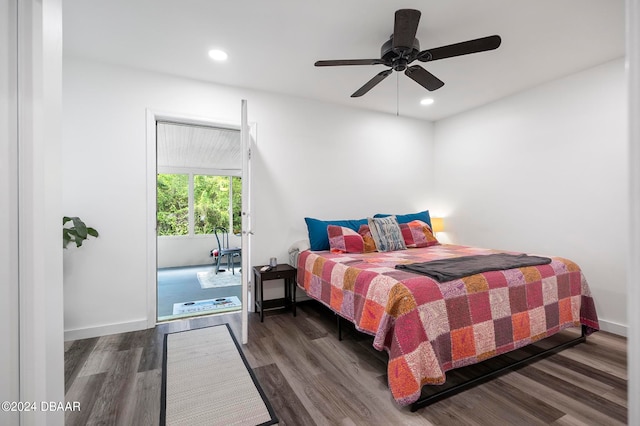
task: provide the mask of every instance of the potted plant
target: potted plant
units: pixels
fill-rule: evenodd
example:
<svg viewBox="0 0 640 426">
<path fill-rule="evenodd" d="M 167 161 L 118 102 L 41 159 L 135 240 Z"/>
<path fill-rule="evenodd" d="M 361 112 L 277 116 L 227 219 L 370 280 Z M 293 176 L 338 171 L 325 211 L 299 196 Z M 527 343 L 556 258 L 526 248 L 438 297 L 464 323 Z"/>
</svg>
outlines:
<svg viewBox="0 0 640 426">
<path fill-rule="evenodd" d="M 75 242 L 76 246 L 80 247 L 89 236 L 98 237 L 99 233 L 92 227 L 87 227 L 85 223 L 78 217 L 71 217 L 63 216 L 63 248 L 67 249 L 67 245 L 71 242 Z M 71 221 L 72 226 L 64 226 Z"/>
</svg>

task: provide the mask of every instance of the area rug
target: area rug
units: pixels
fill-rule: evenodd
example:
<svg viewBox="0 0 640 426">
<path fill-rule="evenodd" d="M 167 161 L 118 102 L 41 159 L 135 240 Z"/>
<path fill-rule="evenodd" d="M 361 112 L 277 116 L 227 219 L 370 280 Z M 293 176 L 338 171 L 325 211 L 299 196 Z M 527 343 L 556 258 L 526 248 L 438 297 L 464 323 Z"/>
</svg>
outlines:
<svg viewBox="0 0 640 426">
<path fill-rule="evenodd" d="M 209 313 L 218 313 L 231 311 L 241 309 L 241 302 L 238 297 L 234 296 L 230 297 L 224 297 L 212 299 L 175 303 L 173 306 L 173 315 Z"/>
<path fill-rule="evenodd" d="M 208 288 L 214 288 L 232 286 L 241 285 L 241 273 L 237 270 L 235 275 L 228 271 L 220 272 L 216 275 L 214 269 L 209 271 L 205 271 L 197 272 L 197 277 L 200 284 L 201 288 L 205 289 Z"/>
<path fill-rule="evenodd" d="M 216 326 L 167 334 L 165 334 L 164 345 L 160 425 L 272 425 L 278 422 L 273 410 L 243 354 L 241 348 L 227 324 Z"/>
</svg>

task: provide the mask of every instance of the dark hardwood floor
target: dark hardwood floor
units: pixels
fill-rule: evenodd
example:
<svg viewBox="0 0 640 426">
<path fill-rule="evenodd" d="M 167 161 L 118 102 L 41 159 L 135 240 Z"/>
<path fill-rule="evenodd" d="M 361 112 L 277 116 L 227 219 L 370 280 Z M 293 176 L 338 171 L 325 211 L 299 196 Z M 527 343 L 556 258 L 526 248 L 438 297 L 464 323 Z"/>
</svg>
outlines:
<svg viewBox="0 0 640 426">
<path fill-rule="evenodd" d="M 246 356 L 275 410 L 281 425 L 597 425 L 624 425 L 627 421 L 626 338 L 603 332 L 594 333 L 583 343 L 538 361 L 412 413 L 394 403 L 386 384 L 386 353 L 371 348 L 372 339 L 345 325 L 342 342 L 337 340 L 335 315 L 319 304 L 310 301 L 298 304 L 298 315 L 294 318 L 289 311 L 266 312 L 264 323 L 260 322 L 257 314 L 250 314 L 249 343 L 243 349 Z M 240 336 L 240 314 L 235 313 L 161 324 L 154 329 L 69 342 L 65 344 L 66 401 L 80 401 L 81 411 L 67 412 L 66 425 L 157 425 L 159 420 L 163 337 L 165 333 L 228 322 L 236 335 Z M 450 380 L 473 373 L 472 369 L 446 373 Z"/>
</svg>

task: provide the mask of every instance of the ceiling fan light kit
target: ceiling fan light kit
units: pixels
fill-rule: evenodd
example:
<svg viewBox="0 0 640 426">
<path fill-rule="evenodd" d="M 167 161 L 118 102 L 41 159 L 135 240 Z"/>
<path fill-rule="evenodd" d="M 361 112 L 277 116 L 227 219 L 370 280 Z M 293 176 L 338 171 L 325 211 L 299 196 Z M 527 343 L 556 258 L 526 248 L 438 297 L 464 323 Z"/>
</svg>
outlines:
<svg viewBox="0 0 640 426">
<path fill-rule="evenodd" d="M 314 66 L 379 65 L 384 65 L 391 68 L 377 74 L 354 93 L 350 97 L 361 97 L 387 77 L 394 71 L 401 72 L 428 90 L 433 91 L 443 86 L 443 82 L 420 65 L 410 65 L 415 61 L 426 62 L 497 49 L 501 43 L 500 36 L 494 35 L 431 49 L 420 51 L 420 43 L 416 37 L 421 12 L 413 9 L 401 9 L 395 12 L 394 31 L 389 40 L 382 45 L 380 59 L 321 60 L 316 62 Z"/>
</svg>

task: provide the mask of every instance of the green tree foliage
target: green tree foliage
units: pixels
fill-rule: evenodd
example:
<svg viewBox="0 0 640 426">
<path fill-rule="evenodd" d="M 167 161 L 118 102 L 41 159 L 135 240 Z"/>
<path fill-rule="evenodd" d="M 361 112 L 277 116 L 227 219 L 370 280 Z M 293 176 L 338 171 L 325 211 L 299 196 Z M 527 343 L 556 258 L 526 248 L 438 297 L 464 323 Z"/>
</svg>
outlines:
<svg viewBox="0 0 640 426">
<path fill-rule="evenodd" d="M 242 181 L 240 177 L 232 177 L 232 199 L 233 221 L 233 233 L 238 235 L 241 231 L 242 227 L 242 218 L 241 214 L 242 208 Z"/>
<path fill-rule="evenodd" d="M 211 176 L 195 175 L 194 180 L 194 232 L 197 234 L 212 234 L 216 228 L 221 228 L 228 229 L 229 219 L 229 177 L 223 176 Z"/>
<path fill-rule="evenodd" d="M 188 188 L 189 176 L 185 174 L 158 174 L 157 181 L 157 231 L 158 235 L 188 235 Z"/>
<path fill-rule="evenodd" d="M 230 199 L 229 194 L 232 189 L 233 227 L 233 233 L 239 233 L 241 228 L 241 178 L 237 177 L 221 176 L 194 175 L 194 204 L 193 217 L 195 234 L 212 234 L 216 228 L 229 229 Z M 158 212 L 158 235 L 188 235 L 188 222 L 189 214 L 188 201 L 189 175 L 167 174 L 159 174 L 157 186 L 158 190 L 157 198 Z"/>
</svg>

